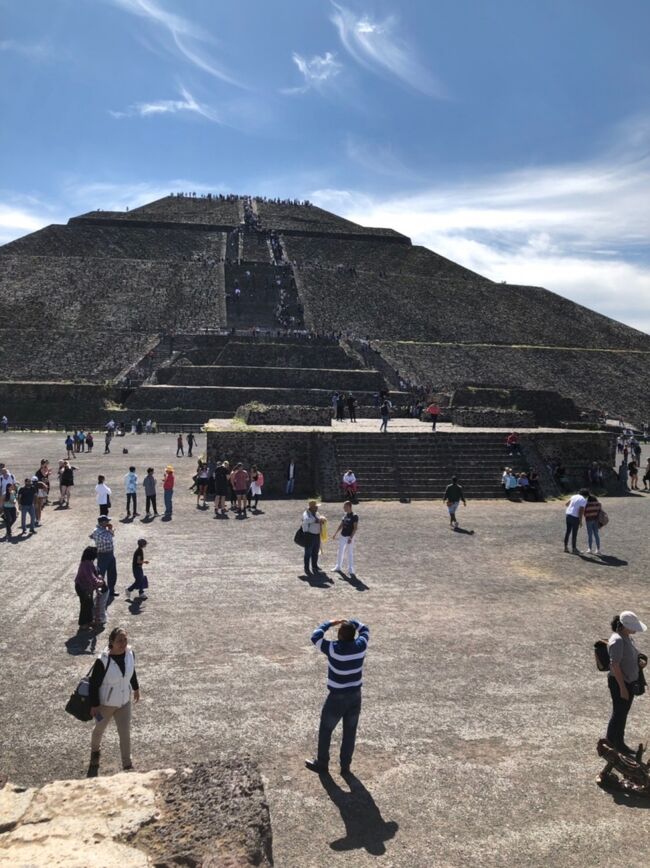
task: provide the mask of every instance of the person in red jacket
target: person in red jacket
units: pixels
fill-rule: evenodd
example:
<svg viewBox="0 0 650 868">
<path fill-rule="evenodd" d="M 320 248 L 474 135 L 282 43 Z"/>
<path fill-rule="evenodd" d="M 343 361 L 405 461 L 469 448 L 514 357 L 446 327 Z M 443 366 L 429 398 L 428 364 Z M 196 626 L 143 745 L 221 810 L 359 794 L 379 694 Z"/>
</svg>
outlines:
<svg viewBox="0 0 650 868">
<path fill-rule="evenodd" d="M 433 401 L 426 409 L 426 413 L 429 414 L 432 424 L 432 431 L 435 431 L 440 410 L 439 406 Z"/>
</svg>

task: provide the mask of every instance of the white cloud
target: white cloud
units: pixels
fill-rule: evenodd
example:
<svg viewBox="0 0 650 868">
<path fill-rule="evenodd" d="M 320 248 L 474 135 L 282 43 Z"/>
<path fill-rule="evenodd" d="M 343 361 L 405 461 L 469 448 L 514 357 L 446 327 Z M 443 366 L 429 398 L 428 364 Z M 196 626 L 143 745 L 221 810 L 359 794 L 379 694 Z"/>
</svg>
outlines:
<svg viewBox="0 0 650 868">
<path fill-rule="evenodd" d="M 334 11 L 331 18 L 338 31 L 341 42 L 349 54 L 360 65 L 370 70 L 387 72 L 411 87 L 427 95 L 442 98 L 446 95 L 442 84 L 416 59 L 414 48 L 397 35 L 397 18 L 392 15 L 381 21 L 376 21 L 367 15 L 359 17 L 346 7 L 333 2 Z"/>
<path fill-rule="evenodd" d="M 220 67 L 212 60 L 205 57 L 198 43 L 214 45 L 214 39 L 206 31 L 182 16 L 168 11 L 153 0 L 108 0 L 113 4 L 131 14 L 145 19 L 158 28 L 170 39 L 175 53 L 180 55 L 191 64 L 212 76 L 237 87 L 245 87 L 225 70 Z"/>
<path fill-rule="evenodd" d="M 123 111 L 108 111 L 116 119 L 135 116 L 148 117 L 181 113 L 188 113 L 197 114 L 213 122 L 220 122 L 220 118 L 212 108 L 198 102 L 186 88 L 180 87 L 181 100 L 161 100 L 150 102 L 142 102 L 136 103 Z"/>
<path fill-rule="evenodd" d="M 608 158 L 586 165 L 547 167 L 495 175 L 476 182 L 442 186 L 421 192 L 382 197 L 345 190 L 326 189 L 308 193 L 311 200 L 363 225 L 391 227 L 445 256 L 493 280 L 542 286 L 634 327 L 650 332 L 650 211 L 650 157 L 629 158 L 625 161 Z"/>
<path fill-rule="evenodd" d="M 342 66 L 337 60 L 333 53 L 327 51 L 323 56 L 317 55 L 307 58 L 295 51 L 292 55 L 292 59 L 303 77 L 305 83 L 300 87 L 290 88 L 281 90 L 284 94 L 304 93 L 313 88 L 317 89 L 321 87 L 340 73 Z"/>
<path fill-rule="evenodd" d="M 27 196 L 18 196 L 0 190 L 0 244 L 4 244 L 28 233 L 34 232 L 54 222 L 62 222 L 62 218 L 57 214 L 56 209 L 43 203 L 38 198 Z"/>
</svg>

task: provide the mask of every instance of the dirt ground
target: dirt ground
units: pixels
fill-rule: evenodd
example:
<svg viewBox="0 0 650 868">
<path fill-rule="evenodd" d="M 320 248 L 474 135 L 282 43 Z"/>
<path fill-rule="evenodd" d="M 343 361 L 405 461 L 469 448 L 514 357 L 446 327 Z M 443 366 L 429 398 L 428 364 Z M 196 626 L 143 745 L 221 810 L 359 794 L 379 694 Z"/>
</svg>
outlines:
<svg viewBox="0 0 650 868">
<path fill-rule="evenodd" d="M 333 573 L 334 547 L 329 541 L 322 561 L 327 578 L 311 583 L 302 576 L 301 552 L 292 541 L 304 505 L 299 501 L 261 501 L 262 512 L 245 520 L 214 521 L 211 511 L 198 510 L 188 489 L 195 462 L 175 456 L 174 435 L 128 436 L 106 457 L 99 437 L 93 454 L 77 456 L 77 482 L 69 511 L 47 507 L 39 533 L 15 543 L 0 542 L 0 774 L 25 785 L 85 774 L 91 729 L 62 711 L 71 691 L 105 645 L 106 633 L 90 640 L 77 637 L 76 565 L 96 520 L 93 486 L 100 471 L 113 489 L 119 595 L 109 609 L 109 626 L 126 625 L 136 654 L 143 699 L 134 712 L 133 753 L 138 770 L 146 770 L 246 752 L 260 763 L 270 804 L 275 865 L 290 868 L 345 864 L 397 866 L 645 866 L 650 835 L 638 803 L 603 793 L 593 782 L 601 764 L 594 750 L 610 712 L 606 678 L 595 670 L 593 640 L 608 636 L 611 615 L 628 607 L 648 622 L 649 495 L 607 501 L 610 523 L 603 533 L 604 558 L 563 554 L 563 505 L 472 502 L 459 512 L 463 533 L 450 532 L 439 491 L 427 503 L 360 503 L 356 583 Z M 303 759 L 313 754 L 320 706 L 325 696 L 326 660 L 309 643 L 310 631 L 324 618 L 358 616 L 372 628 L 353 778 L 321 779 L 303 768 Z M 123 475 L 132 462 L 141 476 L 151 463 L 161 483 L 163 465 L 170 461 L 178 468 L 173 521 L 125 522 Z M 54 461 L 64 454 L 61 434 L 0 434 L 0 456 L 19 479 L 35 471 L 42 456 Z M 125 601 L 132 554 L 140 535 L 148 539 L 150 598 L 141 605 Z M 636 699 L 628 728 L 628 744 L 648 738 L 649 698 Z M 104 740 L 103 775 L 119 768 L 116 730 L 110 727 Z M 334 527 L 340 511 L 334 503 L 323 506 Z M 648 653 L 650 638 L 639 637 L 638 647 Z"/>
</svg>

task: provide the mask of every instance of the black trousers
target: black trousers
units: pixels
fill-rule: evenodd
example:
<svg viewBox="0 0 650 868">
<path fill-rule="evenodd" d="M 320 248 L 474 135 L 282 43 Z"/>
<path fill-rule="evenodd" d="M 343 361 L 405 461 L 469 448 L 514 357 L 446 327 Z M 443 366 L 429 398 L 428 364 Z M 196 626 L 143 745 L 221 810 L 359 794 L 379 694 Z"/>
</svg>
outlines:
<svg viewBox="0 0 650 868">
<path fill-rule="evenodd" d="M 155 514 L 156 512 L 157 514 L 156 495 L 146 495 L 146 499 L 145 510 L 146 515 L 149 515 L 151 508 Z"/>
<path fill-rule="evenodd" d="M 93 619 L 93 596 L 92 592 L 87 592 L 79 588 L 79 586 L 75 585 L 76 592 L 79 598 L 80 604 L 80 610 L 78 622 L 79 625 L 86 625 L 91 623 Z"/>
<path fill-rule="evenodd" d="M 131 513 L 130 512 L 131 502 L 133 506 L 134 515 L 137 511 L 137 493 L 127 493 L 126 498 L 126 504 L 127 514 Z"/>
<path fill-rule="evenodd" d="M 625 742 L 624 739 L 627 717 L 634 698 L 629 684 L 626 684 L 628 691 L 629 699 L 625 700 L 621 698 L 620 691 L 618 683 L 614 677 L 608 676 L 608 685 L 612 700 L 612 714 L 609 721 L 606 735 L 607 739 L 612 745 L 618 749 L 623 748 Z"/>
</svg>

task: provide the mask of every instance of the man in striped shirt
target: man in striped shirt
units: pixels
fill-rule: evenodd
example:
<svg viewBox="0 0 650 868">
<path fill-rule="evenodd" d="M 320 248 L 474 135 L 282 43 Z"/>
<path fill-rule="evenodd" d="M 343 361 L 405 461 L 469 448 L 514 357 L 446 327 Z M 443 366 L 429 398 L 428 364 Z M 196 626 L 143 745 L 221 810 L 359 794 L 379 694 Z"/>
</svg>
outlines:
<svg viewBox="0 0 650 868">
<path fill-rule="evenodd" d="M 311 637 L 312 643 L 328 657 L 327 685 L 329 694 L 322 708 L 319 731 L 317 758 L 304 762 L 307 768 L 320 774 L 326 774 L 328 770 L 331 736 L 339 721 L 343 720 L 343 733 L 340 754 L 341 774 L 349 773 L 355 742 L 357 728 L 361 707 L 362 670 L 369 639 L 369 628 L 354 618 L 326 621 L 316 628 Z M 324 638 L 327 630 L 338 625 L 338 637 L 335 642 Z"/>
</svg>

